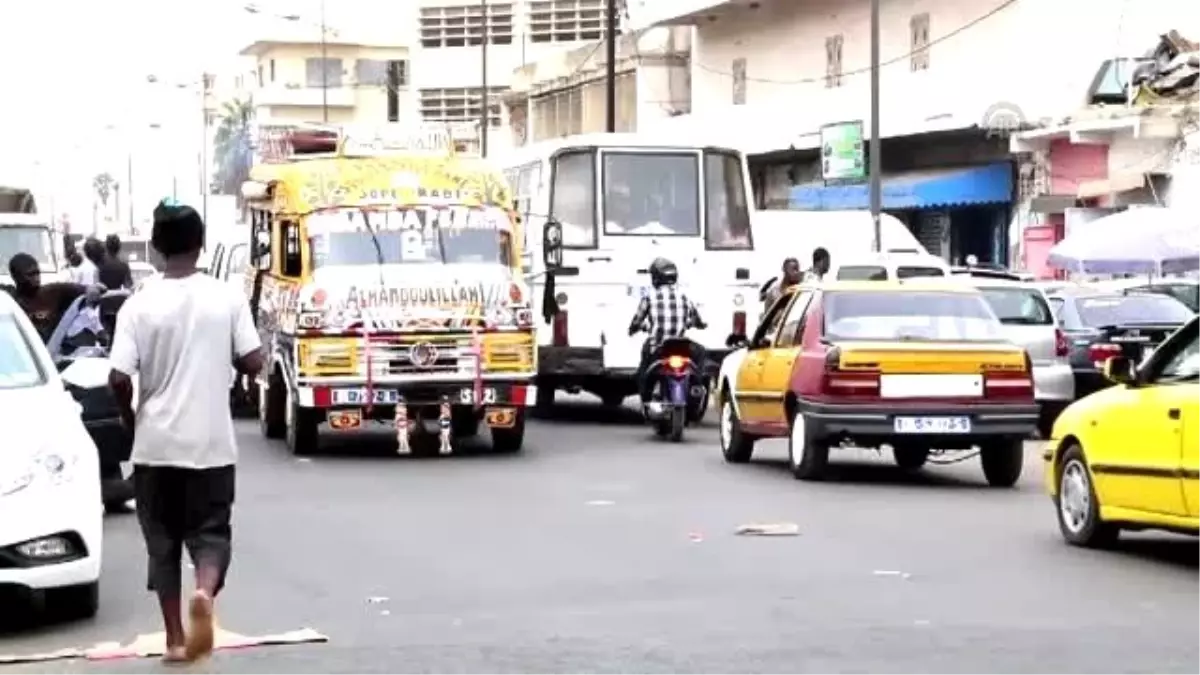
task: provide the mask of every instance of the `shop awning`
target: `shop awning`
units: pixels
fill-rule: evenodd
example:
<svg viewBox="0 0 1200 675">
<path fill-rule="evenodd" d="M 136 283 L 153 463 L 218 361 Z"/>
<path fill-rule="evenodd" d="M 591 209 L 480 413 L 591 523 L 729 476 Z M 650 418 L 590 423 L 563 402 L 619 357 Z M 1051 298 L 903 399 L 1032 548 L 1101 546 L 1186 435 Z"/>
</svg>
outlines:
<svg viewBox="0 0 1200 675">
<path fill-rule="evenodd" d="M 1007 203 L 1013 199 L 1013 171 L 1010 163 L 1002 162 L 982 166 L 917 172 L 883 178 L 882 201 L 884 209 L 921 209 L 980 204 Z M 869 190 L 866 184 L 849 185 L 803 185 L 793 187 L 790 192 L 789 208 L 795 210 L 815 210 L 824 211 L 869 209 Z"/>
</svg>

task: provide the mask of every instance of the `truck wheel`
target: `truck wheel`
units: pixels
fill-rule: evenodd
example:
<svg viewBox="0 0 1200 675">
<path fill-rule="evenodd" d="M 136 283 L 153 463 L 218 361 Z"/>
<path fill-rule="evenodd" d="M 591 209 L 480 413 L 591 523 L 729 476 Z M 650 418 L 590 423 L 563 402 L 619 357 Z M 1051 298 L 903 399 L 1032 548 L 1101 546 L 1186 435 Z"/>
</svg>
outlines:
<svg viewBox="0 0 1200 675">
<path fill-rule="evenodd" d="M 1115 526 L 1100 519 L 1100 505 L 1095 492 L 1082 448 L 1077 444 L 1069 447 L 1064 453 L 1058 468 L 1058 490 L 1054 501 L 1061 533 L 1065 541 L 1076 546 L 1095 548 L 1111 546 L 1119 538 L 1120 530 Z"/>
<path fill-rule="evenodd" d="M 296 456 L 304 456 L 313 454 L 318 450 L 319 436 L 320 411 L 302 407 L 293 400 L 288 403 L 288 413 L 286 423 L 286 434 L 285 438 L 288 449 Z"/>
<path fill-rule="evenodd" d="M 518 408 L 513 426 L 509 428 L 491 428 L 492 446 L 494 451 L 508 454 L 519 453 L 523 448 L 523 443 L 525 432 L 525 410 Z"/>
<path fill-rule="evenodd" d="M 1024 455 L 1023 439 L 1018 438 L 993 441 L 981 447 L 980 457 L 984 475 L 989 485 L 993 487 L 1011 487 L 1016 484 L 1022 474 Z"/>
<path fill-rule="evenodd" d="M 929 455 L 929 451 L 927 448 L 901 445 L 902 446 L 893 446 L 892 451 L 894 460 L 899 467 L 907 471 L 915 471 L 923 467 L 927 462 Z"/>
<path fill-rule="evenodd" d="M 278 371 L 274 371 L 269 377 L 269 383 L 267 387 L 257 386 L 258 394 L 258 413 L 260 424 L 260 429 L 264 437 L 271 439 L 277 439 L 284 438 L 286 433 L 286 416 L 287 394 L 283 380 Z"/>
<path fill-rule="evenodd" d="M 795 412 L 791 418 L 788 442 L 789 463 L 794 477 L 798 480 L 819 481 L 825 477 L 830 449 L 827 440 L 814 438 L 803 413 Z"/>
<path fill-rule="evenodd" d="M 719 434 L 720 444 L 725 461 L 729 463 L 738 464 L 749 462 L 753 454 L 755 439 L 743 432 L 740 428 L 740 422 L 734 405 L 728 393 L 723 396 Z"/>
</svg>

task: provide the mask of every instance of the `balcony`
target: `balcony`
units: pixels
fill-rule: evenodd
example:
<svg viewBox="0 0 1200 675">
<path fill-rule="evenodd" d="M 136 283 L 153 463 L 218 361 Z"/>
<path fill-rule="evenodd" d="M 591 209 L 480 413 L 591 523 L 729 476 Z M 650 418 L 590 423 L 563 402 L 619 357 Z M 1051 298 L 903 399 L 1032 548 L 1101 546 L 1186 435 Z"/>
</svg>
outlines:
<svg viewBox="0 0 1200 675">
<path fill-rule="evenodd" d="M 694 25 L 706 20 L 718 18 L 731 13 L 760 8 L 784 0 L 628 0 L 629 26 L 630 30 L 641 30 L 652 27 L 667 25 Z"/>
<path fill-rule="evenodd" d="M 352 108 L 356 106 L 356 93 L 353 87 L 329 87 L 324 94 L 320 87 L 297 87 L 274 85 L 261 88 L 254 93 L 254 102 L 256 106 L 279 107 L 319 107 L 326 105 L 331 108 Z"/>
</svg>

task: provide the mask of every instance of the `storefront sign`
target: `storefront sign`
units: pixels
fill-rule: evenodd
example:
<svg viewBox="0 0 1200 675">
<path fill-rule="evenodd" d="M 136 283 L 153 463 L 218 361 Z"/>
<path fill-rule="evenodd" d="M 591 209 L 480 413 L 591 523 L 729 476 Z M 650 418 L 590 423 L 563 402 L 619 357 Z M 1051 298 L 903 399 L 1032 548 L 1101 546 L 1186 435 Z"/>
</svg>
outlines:
<svg viewBox="0 0 1200 675">
<path fill-rule="evenodd" d="M 864 181 L 867 175 L 866 168 L 862 120 L 825 125 L 820 129 L 822 178 L 827 183 L 851 183 Z"/>
</svg>

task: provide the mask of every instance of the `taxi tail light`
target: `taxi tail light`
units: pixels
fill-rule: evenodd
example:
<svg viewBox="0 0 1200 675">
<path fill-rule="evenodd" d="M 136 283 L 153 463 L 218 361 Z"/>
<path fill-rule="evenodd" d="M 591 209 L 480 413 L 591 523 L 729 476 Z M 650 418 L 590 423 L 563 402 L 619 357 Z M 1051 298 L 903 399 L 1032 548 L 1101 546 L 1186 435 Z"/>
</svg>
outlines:
<svg viewBox="0 0 1200 675">
<path fill-rule="evenodd" d="M 745 311 L 734 311 L 732 318 L 732 333 L 736 335 L 742 336 L 746 335 L 747 317 Z"/>
<path fill-rule="evenodd" d="M 1071 344 L 1067 335 L 1060 329 L 1056 328 L 1055 333 L 1055 339 L 1056 357 L 1069 357 Z"/>
<path fill-rule="evenodd" d="M 1118 357 L 1123 355 L 1123 350 L 1120 345 L 1108 343 L 1093 344 L 1089 348 L 1089 357 L 1095 368 L 1100 369 L 1109 358 Z"/>
<path fill-rule="evenodd" d="M 823 394 L 836 397 L 877 398 L 880 394 L 880 372 L 876 369 L 850 370 L 844 370 L 840 368 L 841 353 L 836 347 L 827 351 L 822 386 Z"/>
<path fill-rule="evenodd" d="M 563 347 L 568 346 L 568 314 L 566 310 L 560 310 L 554 315 L 553 322 L 553 345 L 557 347 Z"/>
<path fill-rule="evenodd" d="M 984 370 L 984 397 L 990 399 L 1023 400 L 1032 400 L 1035 394 L 1032 364 L 1030 357 L 1026 351 L 1023 370 Z"/>
</svg>

